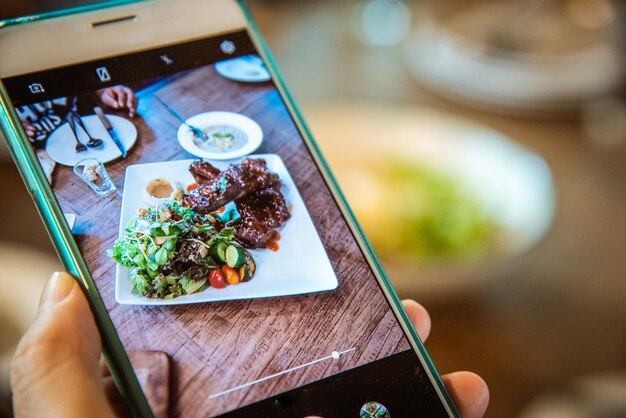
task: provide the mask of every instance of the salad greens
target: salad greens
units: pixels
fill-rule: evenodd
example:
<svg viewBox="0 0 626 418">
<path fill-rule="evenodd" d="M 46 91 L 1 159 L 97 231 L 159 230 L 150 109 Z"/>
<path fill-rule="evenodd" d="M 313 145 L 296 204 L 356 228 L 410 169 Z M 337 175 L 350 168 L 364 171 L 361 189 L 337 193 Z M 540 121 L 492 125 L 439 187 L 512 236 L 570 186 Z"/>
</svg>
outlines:
<svg viewBox="0 0 626 418">
<path fill-rule="evenodd" d="M 130 273 L 133 293 L 151 298 L 171 299 L 183 295 L 195 293 L 203 290 L 207 287 L 208 274 L 211 270 L 218 269 L 220 260 L 215 260 L 211 255 L 211 249 L 219 243 L 229 244 L 234 238 L 234 229 L 231 224 L 237 219 L 229 218 L 225 222 L 213 215 L 199 215 L 192 210 L 182 206 L 176 201 L 165 201 L 155 208 L 141 209 L 136 217 L 131 220 L 107 254 L 120 265 L 130 268 Z"/>
</svg>

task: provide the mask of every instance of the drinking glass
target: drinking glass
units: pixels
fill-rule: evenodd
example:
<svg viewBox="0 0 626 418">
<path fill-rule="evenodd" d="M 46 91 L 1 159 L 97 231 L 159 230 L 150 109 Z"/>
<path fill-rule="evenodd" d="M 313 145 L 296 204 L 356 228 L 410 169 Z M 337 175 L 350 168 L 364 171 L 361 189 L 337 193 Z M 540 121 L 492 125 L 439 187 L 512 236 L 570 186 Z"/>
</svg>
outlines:
<svg viewBox="0 0 626 418">
<path fill-rule="evenodd" d="M 94 158 L 90 158 L 79 161 L 74 167 L 74 173 L 80 177 L 95 193 L 101 196 L 107 196 L 115 192 L 116 188 L 109 176 L 102 162 Z"/>
</svg>

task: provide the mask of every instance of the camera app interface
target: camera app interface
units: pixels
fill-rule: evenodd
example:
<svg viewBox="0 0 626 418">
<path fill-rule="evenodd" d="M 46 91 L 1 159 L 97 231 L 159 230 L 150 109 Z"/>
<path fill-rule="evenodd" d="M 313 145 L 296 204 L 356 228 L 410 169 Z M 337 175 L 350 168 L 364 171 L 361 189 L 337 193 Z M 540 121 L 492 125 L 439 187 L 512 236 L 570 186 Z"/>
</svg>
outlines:
<svg viewBox="0 0 626 418">
<path fill-rule="evenodd" d="M 313 158 L 269 72 L 245 31 L 212 38 L 3 80 L 28 137 L 60 205 L 155 415 L 187 418 L 213 416 L 252 417 L 447 416 L 423 366 L 409 344 Z"/>
</svg>

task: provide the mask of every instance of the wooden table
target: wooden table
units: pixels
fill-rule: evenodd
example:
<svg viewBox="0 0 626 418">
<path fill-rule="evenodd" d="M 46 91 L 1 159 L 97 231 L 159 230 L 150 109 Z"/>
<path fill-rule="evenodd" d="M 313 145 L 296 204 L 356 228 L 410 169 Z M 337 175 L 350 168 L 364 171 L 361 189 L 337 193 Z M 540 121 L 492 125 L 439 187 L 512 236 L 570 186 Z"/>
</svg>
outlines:
<svg viewBox="0 0 626 418">
<path fill-rule="evenodd" d="M 287 112 L 280 97 L 271 84 L 243 84 L 223 79 L 209 66 L 168 78 L 140 91 L 139 117 L 134 120 L 139 132 L 138 144 L 124 160 L 105 166 L 119 191 L 106 198 L 98 197 L 67 167 L 57 167 L 54 178 L 54 188 L 63 210 L 78 215 L 74 233 L 126 349 L 163 351 L 172 358 L 172 416 L 197 417 L 220 413 L 243 404 L 247 404 L 359 365 L 408 349 L 407 343 L 342 217 Z M 281 156 L 292 176 L 314 221 L 337 274 L 339 285 L 336 291 L 300 296 L 164 307 L 121 306 L 114 301 L 115 263 L 105 255 L 117 237 L 125 168 L 129 165 L 194 158 L 178 145 L 176 133 L 180 124 L 153 98 L 156 94 L 185 117 L 212 110 L 221 110 L 241 113 L 257 121 L 264 131 L 265 141 L 257 153 L 275 153 Z M 336 361 L 326 361 L 209 401 L 210 395 L 350 348 L 357 350 Z"/>
</svg>

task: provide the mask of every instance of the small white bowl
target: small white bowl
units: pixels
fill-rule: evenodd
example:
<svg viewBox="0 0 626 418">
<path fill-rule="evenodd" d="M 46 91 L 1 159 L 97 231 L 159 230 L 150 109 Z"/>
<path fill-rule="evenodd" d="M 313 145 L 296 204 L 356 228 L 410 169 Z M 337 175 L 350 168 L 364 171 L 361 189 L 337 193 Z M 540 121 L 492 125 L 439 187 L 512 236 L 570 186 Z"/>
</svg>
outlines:
<svg viewBox="0 0 626 418">
<path fill-rule="evenodd" d="M 241 148 L 232 151 L 218 152 L 213 152 L 203 149 L 198 145 L 198 141 L 193 135 L 190 128 L 184 124 L 179 127 L 178 134 L 178 138 L 179 142 L 184 149 L 196 157 L 213 160 L 229 160 L 239 158 L 251 154 L 259 148 L 263 141 L 263 131 L 257 122 L 246 116 L 237 113 L 217 111 L 204 113 L 192 117 L 186 121 L 190 125 L 198 128 L 204 131 L 215 126 L 231 126 L 244 132 L 247 137 L 247 143 Z"/>
<path fill-rule="evenodd" d="M 143 191 L 145 200 L 150 207 L 155 207 L 160 202 L 169 201 L 167 200 L 181 201 L 184 193 L 183 189 L 179 182 L 166 177 L 158 177 L 147 182 Z M 165 187 L 171 190 L 167 195 L 160 194 L 155 190 L 160 187 Z"/>
</svg>

